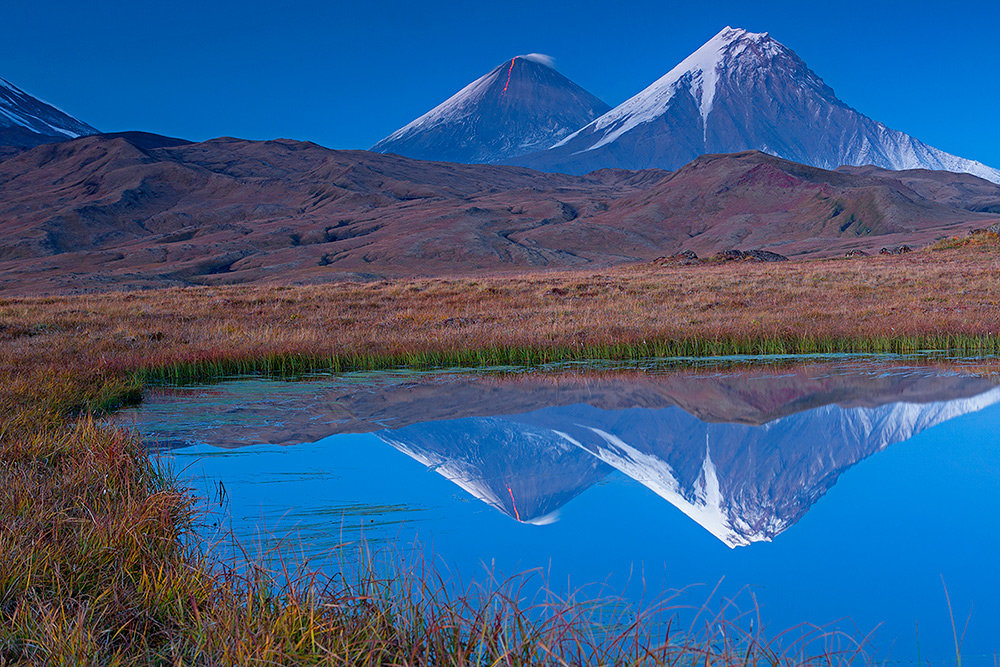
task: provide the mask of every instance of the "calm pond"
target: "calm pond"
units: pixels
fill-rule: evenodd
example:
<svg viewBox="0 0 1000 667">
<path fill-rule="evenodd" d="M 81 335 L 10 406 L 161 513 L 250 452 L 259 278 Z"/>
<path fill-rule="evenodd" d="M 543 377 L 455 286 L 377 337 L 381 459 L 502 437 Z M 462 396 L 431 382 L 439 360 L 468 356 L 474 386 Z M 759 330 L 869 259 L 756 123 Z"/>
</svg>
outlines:
<svg viewBox="0 0 1000 667">
<path fill-rule="evenodd" d="M 946 588 L 966 663 L 993 664 L 1000 647 L 1000 378 L 977 371 L 973 363 L 840 357 L 814 359 L 805 365 L 705 365 L 684 370 L 653 362 L 640 366 L 564 366 L 517 372 L 389 372 L 345 374 L 294 381 L 239 379 L 211 385 L 155 389 L 125 418 L 136 423 L 155 453 L 215 507 L 216 522 L 246 545 L 282 539 L 318 567 L 338 568 L 337 545 L 362 542 L 418 552 L 463 582 L 538 569 L 547 588 L 564 593 L 595 582 L 641 605 L 669 590 L 687 589 L 686 596 L 749 601 L 774 632 L 804 623 L 848 630 L 860 638 L 873 630 L 872 652 L 894 661 L 954 662 L 955 649 Z M 206 536 L 219 529 L 206 520 Z"/>
</svg>

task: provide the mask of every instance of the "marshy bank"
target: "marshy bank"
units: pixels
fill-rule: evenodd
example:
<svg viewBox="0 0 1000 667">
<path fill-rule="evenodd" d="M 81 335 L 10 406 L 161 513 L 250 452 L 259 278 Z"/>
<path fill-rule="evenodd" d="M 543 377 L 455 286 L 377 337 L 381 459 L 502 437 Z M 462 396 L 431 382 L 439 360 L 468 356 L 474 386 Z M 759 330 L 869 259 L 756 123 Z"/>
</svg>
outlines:
<svg viewBox="0 0 1000 667">
<path fill-rule="evenodd" d="M 206 554 L 180 540 L 191 520 L 190 498 L 155 473 L 137 434 L 97 426 L 87 417 L 138 401 L 151 379 L 207 379 L 232 372 L 288 372 L 449 363 L 488 364 L 596 357 L 816 351 L 909 351 L 946 348 L 973 353 L 996 352 L 1000 296 L 996 255 L 946 251 L 861 262 L 823 262 L 741 267 L 739 275 L 714 266 L 692 270 L 626 269 L 595 275 L 581 273 L 305 287 L 216 288 L 0 300 L 0 459 L 3 526 L 0 535 L 0 655 L 7 662 L 93 662 L 106 664 L 288 662 L 349 664 L 421 663 L 466 664 L 484 654 L 515 664 L 555 662 L 546 629 L 526 627 L 508 606 L 501 616 L 477 614 L 475 607 L 399 608 L 407 599 L 340 587 L 321 600 L 309 577 L 275 597 L 266 576 L 244 579 L 219 573 Z M 755 662 L 797 662 L 801 655 L 771 655 L 761 642 Z M 556 622 L 569 648 L 588 645 Z M 665 655 L 665 661 L 689 661 L 696 653 Z M 631 661 L 647 663 L 652 657 L 638 649 Z"/>
</svg>

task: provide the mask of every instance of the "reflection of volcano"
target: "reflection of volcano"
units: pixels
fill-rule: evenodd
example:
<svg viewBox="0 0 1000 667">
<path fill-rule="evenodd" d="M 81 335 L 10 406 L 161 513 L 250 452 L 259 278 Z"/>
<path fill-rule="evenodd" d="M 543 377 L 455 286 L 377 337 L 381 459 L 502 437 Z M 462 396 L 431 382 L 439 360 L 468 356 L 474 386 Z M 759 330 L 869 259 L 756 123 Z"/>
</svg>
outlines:
<svg viewBox="0 0 1000 667">
<path fill-rule="evenodd" d="M 731 547 L 770 539 L 799 520 L 813 503 L 829 489 L 844 470 L 893 443 L 904 441 L 938 423 L 1000 402 L 1000 389 L 993 389 L 975 397 L 920 404 L 893 403 L 871 408 L 843 408 L 830 405 L 780 418 L 760 426 L 701 422 L 678 408 L 605 411 L 586 406 L 545 409 L 519 417 L 536 428 L 545 423 L 567 440 L 656 492 Z"/>
<path fill-rule="evenodd" d="M 426 465 L 484 502 L 522 522 L 541 524 L 551 522 L 556 510 L 612 470 L 587 452 L 567 442 L 553 431 L 498 418 L 468 418 L 409 426 L 399 430 L 378 432 L 378 437 L 399 450 Z"/>
<path fill-rule="evenodd" d="M 804 367 L 774 375 L 774 370 L 736 373 L 614 374 L 537 375 L 510 379 L 468 376 L 384 378 L 326 386 L 303 383 L 247 382 L 215 386 L 186 402 L 153 396 L 136 414 L 139 427 L 161 442 L 204 442 L 226 446 L 264 442 L 284 444 L 312 441 L 336 433 L 374 431 L 380 439 L 431 468 L 483 502 L 523 522 L 546 523 L 558 509 L 615 468 L 671 503 L 730 547 L 769 540 L 799 520 L 845 470 L 870 455 L 944 421 L 1000 402 L 1000 391 L 990 379 L 916 369 L 848 369 L 829 366 Z"/>
<path fill-rule="evenodd" d="M 520 520 L 535 520 L 557 509 L 607 473 L 601 462 L 646 486 L 731 547 L 769 540 L 796 522 L 832 486 L 843 471 L 868 456 L 942 422 L 1000 402 L 1000 387 L 972 397 L 930 403 L 890 403 L 875 407 L 844 408 L 830 404 L 758 425 L 704 422 L 679 408 L 603 410 L 586 405 L 551 407 L 502 418 L 469 418 L 424 423 L 376 433 L 381 439 L 433 469 L 483 501 Z"/>
</svg>

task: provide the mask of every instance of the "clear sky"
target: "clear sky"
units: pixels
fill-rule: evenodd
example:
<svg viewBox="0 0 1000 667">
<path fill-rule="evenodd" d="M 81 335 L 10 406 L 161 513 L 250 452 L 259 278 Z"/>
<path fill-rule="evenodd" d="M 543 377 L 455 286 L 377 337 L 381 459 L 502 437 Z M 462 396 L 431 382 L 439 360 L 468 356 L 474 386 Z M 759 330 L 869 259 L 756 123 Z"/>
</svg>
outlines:
<svg viewBox="0 0 1000 667">
<path fill-rule="evenodd" d="M 770 34 L 797 52 L 847 103 L 872 117 L 942 149 L 1000 167 L 1000 4 L 996 0 L 955 3 L 883 0 L 808 2 L 689 1 L 569 2 L 335 2 L 316 0 L 176 0 L 166 2 L 3 0 L 0 76 L 105 131 L 139 129 L 197 140 L 224 135 L 258 139 L 285 137 L 313 141 L 335 148 L 365 148 L 449 96 L 464 85 L 512 56 L 536 51 L 553 56 L 560 71 L 613 106 L 650 84 L 727 24 Z"/>
</svg>

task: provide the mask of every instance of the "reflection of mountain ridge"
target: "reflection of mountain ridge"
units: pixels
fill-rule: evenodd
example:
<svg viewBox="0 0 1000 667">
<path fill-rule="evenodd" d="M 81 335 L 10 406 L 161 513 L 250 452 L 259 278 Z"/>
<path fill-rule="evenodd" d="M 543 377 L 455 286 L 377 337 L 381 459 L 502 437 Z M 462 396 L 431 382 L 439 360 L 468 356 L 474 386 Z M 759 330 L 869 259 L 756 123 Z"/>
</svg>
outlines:
<svg viewBox="0 0 1000 667">
<path fill-rule="evenodd" d="M 586 404 L 605 409 L 679 407 L 703 421 L 757 424 L 823 405 L 835 404 L 845 407 L 873 406 L 900 401 L 919 403 L 972 396 L 996 386 L 992 379 L 913 368 L 856 372 L 829 365 L 814 365 L 790 369 L 724 373 L 697 371 L 667 374 L 630 373 L 530 375 L 509 377 L 467 375 L 371 377 L 332 385 L 261 380 L 240 381 L 199 388 L 194 396 L 190 389 L 159 389 L 143 399 L 143 414 L 161 407 L 168 411 L 180 395 L 185 405 L 197 405 L 198 421 L 181 420 L 175 429 L 161 419 L 161 437 L 178 446 L 188 440 L 202 443 L 205 432 L 213 433 L 213 445 L 229 447 L 257 444 L 296 444 L 316 441 L 333 434 L 369 432 L 419 423 L 479 416 L 513 415 L 531 411 L 540 406 Z"/>
<path fill-rule="evenodd" d="M 695 373 L 667 375 L 530 376 L 507 380 L 463 376 L 399 381 L 359 388 L 357 384 L 326 389 L 324 393 L 271 393 L 255 401 L 223 400 L 215 421 L 193 435 L 199 440 L 224 444 L 240 438 L 239 414 L 265 423 L 264 435 L 276 443 L 317 440 L 333 433 L 368 431 L 496 509 L 524 522 L 545 523 L 566 503 L 615 468 L 661 496 L 731 547 L 771 539 L 799 520 L 845 470 L 874 453 L 948 419 L 1000 402 L 1000 391 L 990 379 L 909 369 L 874 373 L 815 366 L 781 373 Z M 176 442 L 185 440 L 184 434 L 165 427 L 161 434 Z M 197 409 L 211 416 L 212 396 L 204 396 Z"/>
</svg>

